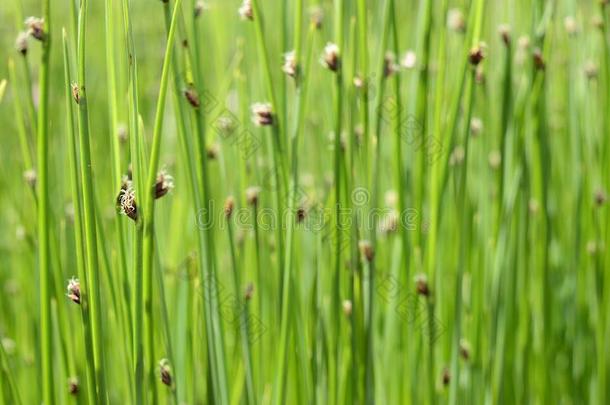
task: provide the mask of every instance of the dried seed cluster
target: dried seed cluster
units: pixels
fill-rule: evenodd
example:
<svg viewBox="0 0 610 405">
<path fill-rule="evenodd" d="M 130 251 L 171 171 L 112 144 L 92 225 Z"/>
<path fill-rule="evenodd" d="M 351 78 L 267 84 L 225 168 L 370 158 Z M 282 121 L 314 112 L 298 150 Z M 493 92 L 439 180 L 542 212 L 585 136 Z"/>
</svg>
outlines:
<svg viewBox="0 0 610 405">
<path fill-rule="evenodd" d="M 76 304 L 80 304 L 81 302 L 81 296 L 80 283 L 78 279 L 74 277 L 68 281 L 67 292 L 66 296 Z"/>
<path fill-rule="evenodd" d="M 27 33 L 34 38 L 40 41 L 44 41 L 45 37 L 44 26 L 44 19 L 36 17 L 29 17 L 25 20 L 25 24 L 27 29 Z"/>
<path fill-rule="evenodd" d="M 174 184 L 173 177 L 166 172 L 165 170 L 161 170 L 157 175 L 154 192 L 155 199 L 158 199 L 164 196 L 174 188 Z"/>
<path fill-rule="evenodd" d="M 241 6 L 238 10 L 238 12 L 240 16 L 243 20 L 248 20 L 252 21 L 254 19 L 253 12 L 252 4 L 251 0 L 244 0 Z"/>
<path fill-rule="evenodd" d="M 274 118 L 271 103 L 254 103 L 251 108 L 252 114 L 252 119 L 254 123 L 258 126 L 271 126 L 274 122 Z"/>
<path fill-rule="evenodd" d="M 133 220 L 137 222 L 138 214 L 135 196 L 135 191 L 133 187 L 132 182 L 129 177 L 125 176 L 122 183 L 121 189 L 117 198 L 117 205 L 121 213 L 122 214 L 127 216 Z"/>
<path fill-rule="evenodd" d="M 338 71 L 340 67 L 340 52 L 339 48 L 336 44 L 328 42 L 325 47 L 321 61 L 322 65 L 328 69 L 334 72 Z"/>
</svg>

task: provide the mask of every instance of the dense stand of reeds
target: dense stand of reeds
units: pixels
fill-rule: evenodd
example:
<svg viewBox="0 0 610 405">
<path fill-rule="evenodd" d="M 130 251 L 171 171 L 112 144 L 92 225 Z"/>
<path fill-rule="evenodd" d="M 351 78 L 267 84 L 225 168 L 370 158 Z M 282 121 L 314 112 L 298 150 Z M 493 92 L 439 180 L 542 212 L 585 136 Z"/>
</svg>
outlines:
<svg viewBox="0 0 610 405">
<path fill-rule="evenodd" d="M 265 0 L 101 0 L 5 0 L 0 7 L 0 189 L 0 405 L 7 404 L 394 404 L 606 404 L 610 399 L 610 222 L 607 195 L 610 185 L 610 6 L 606 0 L 467 1 Z"/>
</svg>

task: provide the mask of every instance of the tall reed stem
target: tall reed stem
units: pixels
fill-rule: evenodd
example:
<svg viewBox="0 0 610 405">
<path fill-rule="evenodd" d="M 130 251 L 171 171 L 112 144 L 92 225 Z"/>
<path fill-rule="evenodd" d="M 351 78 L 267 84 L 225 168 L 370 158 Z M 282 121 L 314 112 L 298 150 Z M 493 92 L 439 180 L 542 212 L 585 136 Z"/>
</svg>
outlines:
<svg viewBox="0 0 610 405">
<path fill-rule="evenodd" d="M 43 0 L 43 14 L 45 22 L 45 35 L 42 44 L 42 53 L 39 82 L 40 86 L 40 103 L 38 113 L 37 154 L 38 176 L 37 182 L 38 186 L 38 232 L 39 254 L 38 262 L 40 291 L 40 326 L 41 330 L 42 380 L 43 401 L 45 405 L 51 405 L 55 403 L 54 392 L 54 381 L 52 347 L 51 301 L 51 271 L 49 237 L 50 212 L 49 205 L 49 180 L 48 153 L 49 141 L 48 124 L 50 60 L 52 35 L 51 28 L 51 21 L 50 0 Z"/>
</svg>

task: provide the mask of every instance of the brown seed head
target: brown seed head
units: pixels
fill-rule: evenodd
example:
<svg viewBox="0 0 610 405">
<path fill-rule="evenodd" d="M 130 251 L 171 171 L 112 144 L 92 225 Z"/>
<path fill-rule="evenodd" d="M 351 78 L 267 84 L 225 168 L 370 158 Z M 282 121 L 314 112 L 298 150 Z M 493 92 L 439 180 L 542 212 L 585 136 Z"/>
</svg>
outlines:
<svg viewBox="0 0 610 405">
<path fill-rule="evenodd" d="M 471 352 L 469 343 L 466 340 L 462 339 L 460 341 L 459 348 L 460 356 L 467 362 L 470 358 L 470 352 Z"/>
<path fill-rule="evenodd" d="M 71 86 L 72 95 L 76 103 L 79 104 L 80 102 L 80 88 L 78 84 L 76 83 L 72 83 Z"/>
<path fill-rule="evenodd" d="M 35 170 L 34 169 L 30 169 L 25 171 L 23 175 L 26 182 L 29 186 L 33 188 L 36 186 L 37 178 L 37 174 Z"/>
<path fill-rule="evenodd" d="M 246 288 L 244 295 L 244 299 L 247 301 L 250 301 L 253 295 L 254 291 L 254 287 L 252 283 L 249 283 Z"/>
<path fill-rule="evenodd" d="M 533 55 L 534 67 L 538 70 L 545 70 L 546 64 L 543 57 L 542 51 L 538 48 L 537 48 L 533 51 Z"/>
<path fill-rule="evenodd" d="M 117 195 L 117 206 L 121 214 L 125 215 L 132 219 L 133 221 L 137 221 L 138 216 L 137 207 L 135 199 L 135 191 L 133 188 L 131 180 L 125 175 L 118 197 Z"/>
<path fill-rule="evenodd" d="M 325 47 L 321 62 L 323 66 L 330 70 L 334 72 L 338 71 L 340 67 L 340 53 L 339 49 L 337 45 L 329 42 Z"/>
<path fill-rule="evenodd" d="M 463 13 L 460 9 L 454 8 L 448 11 L 447 22 L 449 28 L 454 31 L 460 33 L 464 33 L 466 26 L 466 21 Z"/>
<path fill-rule="evenodd" d="M 344 300 L 342 304 L 343 311 L 346 316 L 351 316 L 352 312 L 352 301 L 350 300 Z"/>
<path fill-rule="evenodd" d="M 217 143 L 213 143 L 215 144 L 209 145 L 206 149 L 206 155 L 209 160 L 216 160 L 218 156 L 219 152 L 219 146 Z"/>
<path fill-rule="evenodd" d="M 44 19 L 36 17 L 28 17 L 25 21 L 25 25 L 28 29 L 27 33 L 37 40 L 42 41 L 45 39 L 44 24 Z"/>
<path fill-rule="evenodd" d="M 484 58 L 482 47 L 480 46 L 481 45 L 473 47 L 470 51 L 469 56 L 469 61 L 473 66 L 477 66 Z"/>
<path fill-rule="evenodd" d="M 203 12 L 204 11 L 208 9 L 208 5 L 202 0 L 200 0 L 196 2 L 194 9 L 194 15 L 195 17 L 199 17 Z"/>
<path fill-rule="evenodd" d="M 256 126 L 269 126 L 273 125 L 274 117 L 271 104 L 269 103 L 256 103 L 251 106 L 252 115 L 252 119 Z"/>
<path fill-rule="evenodd" d="M 361 240 L 359 243 L 359 248 L 362 255 L 368 262 L 371 262 L 374 258 L 374 249 L 370 241 L 366 240 Z"/>
<path fill-rule="evenodd" d="M 498 31 L 504 44 L 507 46 L 510 45 L 511 37 L 510 35 L 511 31 L 510 26 L 506 24 L 501 24 L 498 29 Z"/>
<path fill-rule="evenodd" d="M 607 196 L 604 190 L 600 189 L 599 189 L 595 191 L 595 193 L 594 197 L 596 205 L 599 207 L 603 206 L 606 202 L 607 200 Z"/>
<path fill-rule="evenodd" d="M 155 199 L 159 199 L 165 195 L 174 188 L 174 184 L 173 177 L 166 172 L 165 170 L 161 170 L 157 175 L 156 182 L 154 188 L 154 193 Z"/>
<path fill-rule="evenodd" d="M 15 46 L 16 50 L 24 56 L 28 55 L 27 54 L 28 48 L 28 39 L 29 35 L 28 32 L 20 32 L 17 37 L 15 42 Z"/>
<path fill-rule="evenodd" d="M 253 10 L 251 0 L 244 0 L 241 6 L 238 10 L 238 12 L 242 20 L 248 20 L 252 21 L 254 16 L 253 15 Z"/>
<path fill-rule="evenodd" d="M 296 211 L 296 218 L 298 223 L 300 223 L 304 221 L 307 212 L 305 207 L 302 205 L 298 207 Z"/>
<path fill-rule="evenodd" d="M 442 372 L 441 378 L 442 380 L 442 384 L 445 386 L 447 386 L 450 382 L 451 377 L 449 369 L 445 367 Z"/>
<path fill-rule="evenodd" d="M 584 72 L 587 79 L 592 80 L 596 79 L 598 76 L 598 67 L 596 63 L 592 61 L 588 61 L 585 65 L 584 68 Z"/>
<path fill-rule="evenodd" d="M 384 57 L 384 75 L 386 78 L 397 72 L 399 69 L 399 65 L 395 63 L 396 58 L 393 52 L 387 51 Z"/>
<path fill-rule="evenodd" d="M 172 385 L 172 379 L 171 368 L 167 359 L 162 359 L 159 364 L 160 378 L 163 384 L 169 387 L 173 386 Z"/>
<path fill-rule="evenodd" d="M 298 73 L 298 68 L 294 50 L 284 54 L 284 62 L 282 66 L 282 71 L 292 78 L 296 78 Z"/>
<path fill-rule="evenodd" d="M 68 281 L 67 292 L 66 296 L 76 304 L 80 304 L 81 302 L 81 296 L 80 283 L 78 279 L 73 277 Z"/>
<path fill-rule="evenodd" d="M 424 274 L 418 274 L 415 278 L 416 292 L 420 295 L 425 297 L 429 297 L 430 295 L 430 291 L 426 275 Z"/>
<path fill-rule="evenodd" d="M 310 12 L 310 16 L 311 22 L 317 30 L 320 30 L 322 26 L 324 14 L 322 8 L 318 6 L 315 6 L 311 8 Z"/>
<path fill-rule="evenodd" d="M 228 219 L 231 218 L 234 208 L 235 202 L 233 196 L 229 196 L 225 201 L 224 208 L 225 217 Z"/>
<path fill-rule="evenodd" d="M 246 189 L 246 200 L 249 205 L 255 206 L 258 204 L 260 191 L 260 187 L 254 186 Z"/>
<path fill-rule="evenodd" d="M 197 92 L 195 88 L 191 86 L 188 86 L 184 91 L 184 95 L 187 100 L 191 106 L 195 108 L 199 108 L 200 104 L 200 100 Z"/>
<path fill-rule="evenodd" d="M 68 390 L 71 395 L 75 395 L 78 394 L 79 390 L 79 381 L 77 377 L 70 377 L 68 381 Z"/>
</svg>

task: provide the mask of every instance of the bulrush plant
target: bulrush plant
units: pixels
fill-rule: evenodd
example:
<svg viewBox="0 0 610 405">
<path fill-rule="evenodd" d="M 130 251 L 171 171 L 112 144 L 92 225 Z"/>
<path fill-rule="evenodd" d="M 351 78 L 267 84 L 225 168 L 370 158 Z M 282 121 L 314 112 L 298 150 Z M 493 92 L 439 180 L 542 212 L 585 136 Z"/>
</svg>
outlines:
<svg viewBox="0 0 610 405">
<path fill-rule="evenodd" d="M 608 2 L 449 1 L 171 0 L 144 2 L 121 0 L 56 2 L 4 0 L 0 14 L 2 53 L 0 73 L 0 187 L 0 404 L 126 404 L 481 404 L 485 403 L 608 404 L 610 320 L 610 135 L 610 37 L 608 33 Z"/>
</svg>

